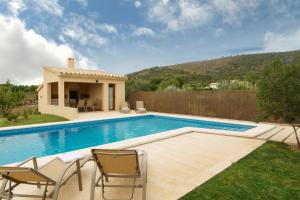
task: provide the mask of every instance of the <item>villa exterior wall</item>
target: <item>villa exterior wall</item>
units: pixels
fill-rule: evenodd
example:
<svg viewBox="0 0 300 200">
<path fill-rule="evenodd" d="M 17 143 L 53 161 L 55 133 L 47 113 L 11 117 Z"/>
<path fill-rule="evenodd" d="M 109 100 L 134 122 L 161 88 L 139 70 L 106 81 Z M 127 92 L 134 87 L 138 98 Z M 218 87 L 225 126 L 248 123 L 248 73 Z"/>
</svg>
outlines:
<svg viewBox="0 0 300 200">
<path fill-rule="evenodd" d="M 65 83 L 66 82 L 87 83 L 92 83 L 94 84 L 89 85 L 87 89 L 89 90 L 91 95 L 92 95 L 92 98 L 99 98 L 103 101 L 102 102 L 103 111 L 108 111 L 108 85 L 111 84 L 115 84 L 115 110 L 119 110 L 121 102 L 126 100 L 125 99 L 125 80 L 111 79 L 88 78 L 76 77 L 71 77 L 73 78 L 67 77 L 62 77 Z M 96 85 L 101 85 L 101 88 L 100 88 Z"/>
<path fill-rule="evenodd" d="M 78 114 L 77 108 L 65 107 L 61 107 L 53 105 L 44 105 L 43 107 L 42 105 L 40 112 L 44 114 L 49 114 L 61 116 L 67 119 L 71 120 L 76 118 Z"/>
<path fill-rule="evenodd" d="M 118 110 L 120 109 L 121 103 L 121 102 L 125 101 L 125 81 L 119 81 L 121 82 L 117 82 L 115 86 L 116 88 L 116 97 L 115 95 L 116 102 L 115 109 Z"/>
<path fill-rule="evenodd" d="M 91 99 L 95 100 L 97 99 L 101 100 L 102 103 L 103 101 L 103 88 L 102 90 L 103 84 L 90 84 L 89 88 L 88 89 L 89 94 Z M 103 110 L 103 106 L 102 104 L 102 108 Z"/>
<path fill-rule="evenodd" d="M 56 74 L 46 70 L 44 70 L 43 73 L 44 82 L 42 88 L 38 92 L 38 108 L 41 113 L 58 115 L 64 117 L 68 119 L 73 119 L 77 117 L 78 113 L 77 108 L 67 107 L 65 106 L 64 101 L 65 99 L 69 99 L 69 89 L 77 89 L 84 93 L 88 94 L 90 98 L 94 100 L 99 98 L 102 102 L 102 111 L 108 111 L 108 90 L 109 84 L 115 84 L 115 110 L 119 110 L 121 102 L 125 100 L 125 80 L 112 78 L 112 79 L 107 78 L 87 77 L 77 77 L 59 76 Z M 58 105 L 51 105 L 51 95 L 58 95 Z M 59 84 L 50 84 L 56 82 Z"/>
</svg>

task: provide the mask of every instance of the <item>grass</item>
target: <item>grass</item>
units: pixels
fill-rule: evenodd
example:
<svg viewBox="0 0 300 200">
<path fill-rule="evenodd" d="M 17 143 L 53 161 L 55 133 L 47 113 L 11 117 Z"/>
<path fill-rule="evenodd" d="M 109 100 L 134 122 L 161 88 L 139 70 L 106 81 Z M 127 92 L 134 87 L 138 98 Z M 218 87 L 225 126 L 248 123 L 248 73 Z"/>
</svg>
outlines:
<svg viewBox="0 0 300 200">
<path fill-rule="evenodd" d="M 227 200 L 241 200 L 239 199 L 248 200 L 254 200 L 285 199 L 293 200 L 300 199 L 300 153 L 290 151 L 288 145 L 282 143 L 268 142 L 221 173 L 217 175 L 188 194 L 181 198 L 181 200 L 193 200 L 197 199 L 206 200 L 218 199 Z"/>
<path fill-rule="evenodd" d="M 26 119 L 23 118 L 19 119 L 15 122 L 9 121 L 5 119 L 4 120 L 0 120 L 0 127 L 16 126 L 23 125 L 27 125 L 43 123 L 56 122 L 62 121 L 66 121 L 68 120 L 64 118 L 59 116 L 53 115 L 43 114 L 39 114 L 41 115 L 31 115 Z"/>
</svg>

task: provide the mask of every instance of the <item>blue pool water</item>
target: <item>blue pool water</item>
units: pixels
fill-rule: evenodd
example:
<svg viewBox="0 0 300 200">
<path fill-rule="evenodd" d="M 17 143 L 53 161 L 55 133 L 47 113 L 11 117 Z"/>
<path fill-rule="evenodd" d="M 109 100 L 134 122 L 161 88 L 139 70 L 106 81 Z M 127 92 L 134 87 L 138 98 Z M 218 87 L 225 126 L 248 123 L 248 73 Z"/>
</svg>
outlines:
<svg viewBox="0 0 300 200">
<path fill-rule="evenodd" d="M 39 157 L 49 155 L 85 148 L 99 145 L 147 135 L 184 127 L 192 127 L 238 131 L 243 132 L 254 127 L 246 125 L 224 123 L 173 117 L 168 117 L 153 115 L 144 115 L 146 116 L 131 117 L 85 122 L 57 125 L 45 126 L 4 131 L 0 131 L 0 165 L 21 161 L 31 156 L 35 156 Z"/>
</svg>

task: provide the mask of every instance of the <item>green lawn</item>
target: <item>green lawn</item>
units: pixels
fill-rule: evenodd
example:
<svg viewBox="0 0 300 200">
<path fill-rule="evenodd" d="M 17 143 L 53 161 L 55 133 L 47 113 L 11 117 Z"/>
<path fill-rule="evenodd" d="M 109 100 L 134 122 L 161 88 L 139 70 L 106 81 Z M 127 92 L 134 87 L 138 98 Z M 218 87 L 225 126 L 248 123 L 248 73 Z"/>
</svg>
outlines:
<svg viewBox="0 0 300 200">
<path fill-rule="evenodd" d="M 219 199 L 226 200 L 246 200 L 250 199 L 253 200 L 272 199 L 291 200 L 300 199 L 300 153 L 291 152 L 286 144 L 272 142 L 268 142 L 221 173 L 195 189 L 180 199 L 183 200 L 193 200 L 197 199 L 206 200 L 206 199 L 213 200 Z"/>
<path fill-rule="evenodd" d="M 27 119 L 21 118 L 23 119 L 18 119 L 18 121 L 14 122 L 8 121 L 5 119 L 0 120 L 0 127 L 15 126 L 24 125 L 37 124 L 42 123 L 57 122 L 61 121 L 65 121 L 68 120 L 64 118 L 59 116 L 45 114 L 41 114 L 39 115 L 30 115 Z"/>
</svg>

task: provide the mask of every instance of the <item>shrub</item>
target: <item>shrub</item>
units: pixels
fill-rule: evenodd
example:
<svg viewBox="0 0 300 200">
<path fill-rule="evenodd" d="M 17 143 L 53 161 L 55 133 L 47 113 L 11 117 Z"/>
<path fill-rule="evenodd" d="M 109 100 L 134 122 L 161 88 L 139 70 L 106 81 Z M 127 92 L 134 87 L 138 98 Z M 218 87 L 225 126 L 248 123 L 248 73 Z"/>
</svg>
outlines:
<svg viewBox="0 0 300 200">
<path fill-rule="evenodd" d="M 23 112 L 23 117 L 26 119 L 28 119 L 28 113 L 26 109 L 24 109 Z"/>
<path fill-rule="evenodd" d="M 261 113 L 260 118 L 263 119 L 267 119 L 272 117 L 276 120 L 281 120 L 289 124 L 293 127 L 298 147 L 300 150 L 300 142 L 297 134 L 297 130 L 296 126 L 299 126 L 300 118 L 300 76 L 300 61 L 290 64 L 285 64 L 278 58 L 270 63 L 266 64 L 262 70 L 260 78 L 258 82 L 257 99 L 258 104 Z"/>
<path fill-rule="evenodd" d="M 7 116 L 7 120 L 10 121 L 17 121 L 18 115 L 16 114 L 8 114 Z"/>
<path fill-rule="evenodd" d="M 27 113 L 28 111 L 28 115 L 32 115 L 34 112 L 34 110 L 30 108 L 28 108 Z"/>
<path fill-rule="evenodd" d="M 11 83 L 10 85 L 9 81 L 5 84 L 0 85 L 0 114 L 3 114 L 4 116 L 8 116 L 14 108 L 22 103 L 24 99 L 24 92 L 18 91 Z"/>
<path fill-rule="evenodd" d="M 36 115 L 40 115 L 42 113 L 38 111 L 38 108 L 35 108 L 34 111 L 35 116 Z"/>
</svg>

